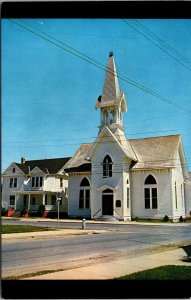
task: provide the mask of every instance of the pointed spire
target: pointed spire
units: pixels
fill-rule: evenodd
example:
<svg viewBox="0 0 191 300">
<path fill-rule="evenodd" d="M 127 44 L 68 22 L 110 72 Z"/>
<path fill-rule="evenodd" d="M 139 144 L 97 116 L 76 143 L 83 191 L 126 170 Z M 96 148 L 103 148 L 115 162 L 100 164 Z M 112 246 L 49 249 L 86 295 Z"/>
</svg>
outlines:
<svg viewBox="0 0 191 300">
<path fill-rule="evenodd" d="M 99 128 L 104 127 L 102 126 L 107 126 L 114 131 L 118 128 L 122 128 L 120 129 L 123 130 L 123 112 L 127 112 L 127 106 L 124 92 L 120 92 L 119 84 L 116 69 L 114 58 L 112 52 L 110 52 L 109 55 L 109 59 L 107 67 L 105 79 L 102 94 L 103 95 L 99 96 L 96 104 L 96 109 L 99 107 L 101 112 L 100 117 L 100 124 Z"/>
<path fill-rule="evenodd" d="M 103 89 L 102 94 L 102 98 L 101 100 L 102 104 L 106 104 L 111 101 L 115 101 L 115 103 L 118 99 L 120 94 L 119 84 L 116 69 L 115 62 L 113 54 L 113 52 L 110 52 L 109 55 L 109 59 L 107 67 L 106 75 Z"/>
</svg>

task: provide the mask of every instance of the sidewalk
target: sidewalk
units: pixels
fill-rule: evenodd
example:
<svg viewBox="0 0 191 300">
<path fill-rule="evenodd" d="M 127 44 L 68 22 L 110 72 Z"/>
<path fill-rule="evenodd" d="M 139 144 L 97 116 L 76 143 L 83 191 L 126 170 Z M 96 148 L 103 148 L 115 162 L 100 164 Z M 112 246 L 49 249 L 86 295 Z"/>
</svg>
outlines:
<svg viewBox="0 0 191 300">
<path fill-rule="evenodd" d="M 19 239 L 34 238 L 32 239 L 45 238 L 51 238 L 67 236 L 76 235 L 95 234 L 104 233 L 109 231 L 105 230 L 91 230 L 73 229 L 58 229 L 54 230 L 44 231 L 35 232 L 17 233 L 3 234 L 1 235 L 2 239 L 2 241 L 8 240 Z"/>
<path fill-rule="evenodd" d="M 174 222 L 175 223 L 168 222 L 170 223 L 164 222 L 160 222 L 156 223 L 152 222 L 147 222 L 129 221 L 118 221 L 120 220 L 114 221 L 100 221 L 90 220 L 86 220 L 86 224 L 110 224 L 129 225 L 139 225 L 158 226 L 191 226 L 191 223 L 184 223 Z M 15 218 L 18 219 L 21 221 L 36 222 L 52 222 L 57 223 L 58 221 L 57 219 L 43 218 Z M 82 223 L 82 219 L 60 219 L 59 222 L 62 223 L 62 222 L 69 223 Z M 12 217 L 2 217 L 2 220 L 14 220 L 14 218 Z"/>
<path fill-rule="evenodd" d="M 27 280 L 43 280 L 47 279 L 52 280 L 88 280 L 109 279 L 113 279 L 118 277 L 145 270 L 161 266 L 168 265 L 184 265 L 191 266 L 191 262 L 183 262 L 182 259 L 186 257 L 186 252 L 181 248 L 171 250 L 149 254 L 128 258 L 115 260 L 111 262 L 95 264 L 90 266 L 83 267 L 57 272 L 27 278 Z"/>
</svg>

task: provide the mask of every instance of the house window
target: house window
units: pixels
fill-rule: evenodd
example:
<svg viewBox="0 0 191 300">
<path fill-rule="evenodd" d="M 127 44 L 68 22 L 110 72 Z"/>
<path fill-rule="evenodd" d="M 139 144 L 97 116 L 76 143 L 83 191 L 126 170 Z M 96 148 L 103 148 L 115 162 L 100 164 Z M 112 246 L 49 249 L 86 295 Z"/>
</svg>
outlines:
<svg viewBox="0 0 191 300">
<path fill-rule="evenodd" d="M 130 207 L 130 193 L 129 182 L 127 178 L 127 209 L 131 208 Z"/>
<path fill-rule="evenodd" d="M 60 178 L 60 186 L 62 189 L 63 185 L 63 178 Z"/>
<path fill-rule="evenodd" d="M 79 195 L 79 209 L 89 209 L 90 207 L 90 184 L 87 178 L 83 178 L 82 182 L 81 180 Z"/>
<path fill-rule="evenodd" d="M 116 200 L 116 207 L 121 207 L 121 200 Z"/>
<path fill-rule="evenodd" d="M 48 198 L 46 194 L 45 197 L 45 205 L 48 205 Z"/>
<path fill-rule="evenodd" d="M 106 155 L 103 161 L 103 176 L 104 178 L 108 177 L 112 177 L 112 165 L 113 163 L 110 156 L 108 155 Z"/>
<path fill-rule="evenodd" d="M 17 178 L 10 178 L 10 182 L 9 187 L 12 188 L 14 187 L 15 189 L 17 186 Z"/>
<path fill-rule="evenodd" d="M 32 177 L 32 187 L 42 187 L 43 183 L 43 177 Z"/>
<path fill-rule="evenodd" d="M 16 196 L 12 195 L 10 197 L 10 204 L 11 206 L 15 206 L 15 197 Z"/>
<path fill-rule="evenodd" d="M 178 203 L 177 194 L 177 190 L 176 181 L 175 183 L 175 204 L 176 210 L 178 207 Z"/>
<path fill-rule="evenodd" d="M 155 179 L 152 175 L 149 175 L 146 179 L 144 185 L 144 193 L 145 209 L 156 209 L 158 208 L 158 204 L 157 187 L 157 183 Z"/>
<path fill-rule="evenodd" d="M 57 196 L 53 195 L 51 197 L 51 205 L 54 205 L 55 207 L 56 203 L 56 197 Z"/>
<path fill-rule="evenodd" d="M 33 197 L 31 203 L 31 205 L 36 205 L 36 199 L 37 198 Z"/>
<path fill-rule="evenodd" d="M 43 181 L 43 177 L 40 177 L 40 187 L 42 187 Z"/>
<path fill-rule="evenodd" d="M 13 167 L 12 172 L 15 173 L 15 168 L 14 169 Z"/>
</svg>

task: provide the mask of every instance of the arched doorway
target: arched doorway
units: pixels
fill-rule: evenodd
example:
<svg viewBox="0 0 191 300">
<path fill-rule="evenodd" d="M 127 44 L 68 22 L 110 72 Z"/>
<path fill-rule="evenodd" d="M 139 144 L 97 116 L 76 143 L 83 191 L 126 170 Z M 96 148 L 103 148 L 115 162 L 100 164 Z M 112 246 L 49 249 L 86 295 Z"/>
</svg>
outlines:
<svg viewBox="0 0 191 300">
<path fill-rule="evenodd" d="M 102 196 L 102 215 L 113 215 L 113 191 L 111 189 L 107 189 L 103 191 Z"/>
</svg>

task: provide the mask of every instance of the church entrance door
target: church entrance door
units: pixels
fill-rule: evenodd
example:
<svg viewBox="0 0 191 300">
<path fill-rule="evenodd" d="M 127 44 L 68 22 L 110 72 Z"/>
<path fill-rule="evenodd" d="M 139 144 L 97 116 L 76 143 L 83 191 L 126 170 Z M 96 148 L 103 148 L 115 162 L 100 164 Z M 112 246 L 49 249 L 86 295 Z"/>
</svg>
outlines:
<svg viewBox="0 0 191 300">
<path fill-rule="evenodd" d="M 102 198 L 102 215 L 113 215 L 113 191 L 109 190 L 110 191 L 107 190 L 103 191 Z"/>
</svg>

